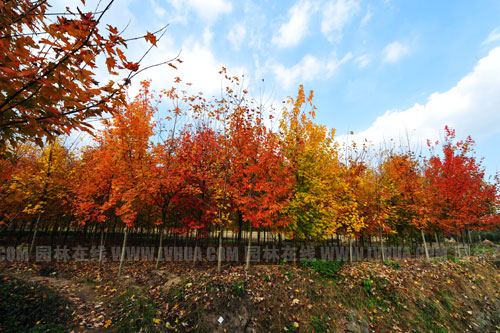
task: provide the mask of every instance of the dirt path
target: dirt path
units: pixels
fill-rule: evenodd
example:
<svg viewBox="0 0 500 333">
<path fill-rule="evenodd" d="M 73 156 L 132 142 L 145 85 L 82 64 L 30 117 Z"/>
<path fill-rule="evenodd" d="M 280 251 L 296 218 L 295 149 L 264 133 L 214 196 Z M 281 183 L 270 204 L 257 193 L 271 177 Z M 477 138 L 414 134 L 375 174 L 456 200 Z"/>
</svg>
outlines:
<svg viewBox="0 0 500 333">
<path fill-rule="evenodd" d="M 103 332 L 112 331 L 105 328 L 107 319 L 105 302 L 99 294 L 94 289 L 92 285 L 62 278 L 40 276 L 28 273 L 16 273 L 5 271 L 1 273 L 6 275 L 26 281 L 39 283 L 48 287 L 56 291 L 62 296 L 66 298 L 73 306 L 75 311 L 73 314 L 73 323 L 74 327 L 72 332 Z"/>
<path fill-rule="evenodd" d="M 163 293 L 181 282 L 182 277 L 167 270 L 152 270 L 146 274 L 142 274 L 143 278 L 140 281 L 131 275 L 124 275 L 120 278 L 112 277 L 109 272 L 103 272 L 104 277 L 92 270 L 92 267 L 80 267 L 79 271 L 70 272 L 54 267 L 46 272 L 57 271 L 59 275 L 39 276 L 39 269 L 26 266 L 5 266 L 0 269 L 1 274 L 15 278 L 44 285 L 54 290 L 70 302 L 74 310 L 72 321 L 73 332 L 112 332 L 111 325 L 122 318 L 116 308 L 115 296 L 125 293 L 131 286 L 144 292 L 152 288 L 158 288 Z"/>
</svg>

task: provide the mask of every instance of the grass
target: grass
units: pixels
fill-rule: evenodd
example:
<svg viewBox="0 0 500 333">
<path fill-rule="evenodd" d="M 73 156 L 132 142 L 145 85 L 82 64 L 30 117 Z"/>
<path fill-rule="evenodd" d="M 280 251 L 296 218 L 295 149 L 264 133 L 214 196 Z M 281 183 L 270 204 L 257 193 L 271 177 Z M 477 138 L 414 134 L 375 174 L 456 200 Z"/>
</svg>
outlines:
<svg viewBox="0 0 500 333">
<path fill-rule="evenodd" d="M 435 303 L 429 300 L 421 300 L 419 299 L 416 303 L 417 307 L 420 309 L 424 325 L 433 332 L 448 332 L 445 328 L 437 324 L 444 321 L 441 315 L 439 310 Z"/>
<path fill-rule="evenodd" d="M 310 331 L 316 333 L 325 333 L 329 330 L 327 322 L 328 322 L 328 318 L 325 316 L 314 315 L 311 317 L 310 324 Z"/>
<path fill-rule="evenodd" d="M 239 297 L 243 296 L 246 292 L 245 287 L 245 281 L 241 280 L 234 282 L 232 286 L 232 292 L 234 295 Z"/>
<path fill-rule="evenodd" d="M 69 323 L 71 319 L 71 310 L 68 302 L 64 299 L 56 294 L 56 292 L 38 283 L 30 283 L 22 280 L 0 276 L 0 332 L 63 332 L 69 330 Z"/>
<path fill-rule="evenodd" d="M 493 248 L 488 246 L 476 245 L 472 245 L 471 248 L 471 253 L 472 255 L 485 254 L 492 254 L 496 253 L 496 250 Z"/>
<path fill-rule="evenodd" d="M 370 296 L 373 295 L 373 280 L 369 279 L 371 280 L 363 280 L 361 281 L 363 288 L 364 292 L 368 295 Z"/>
<path fill-rule="evenodd" d="M 441 298 L 440 301 L 444 308 L 447 312 L 450 312 L 455 309 L 454 308 L 452 304 L 452 300 L 450 296 L 449 297 L 449 292 L 445 290 L 438 290 L 436 293 L 437 296 Z"/>
<path fill-rule="evenodd" d="M 289 323 L 286 327 L 284 331 L 287 332 L 296 332 L 298 330 L 298 326 L 293 322 L 291 323 Z"/>
<path fill-rule="evenodd" d="M 389 266 L 395 269 L 399 269 L 401 268 L 401 264 L 398 262 L 386 260 L 384 261 L 384 265 Z"/>
<path fill-rule="evenodd" d="M 125 293 L 119 296 L 117 300 L 121 307 L 121 319 L 112 326 L 119 332 L 157 332 L 159 328 L 158 325 L 161 320 L 156 317 L 156 305 L 150 298 L 139 294 L 139 290 L 132 288 Z"/>
<path fill-rule="evenodd" d="M 318 273 L 324 277 L 331 279 L 338 279 L 340 275 L 340 271 L 343 265 L 343 261 L 328 261 L 320 259 L 313 259 L 311 260 L 302 260 L 301 263 L 302 267 L 309 268 Z"/>
</svg>

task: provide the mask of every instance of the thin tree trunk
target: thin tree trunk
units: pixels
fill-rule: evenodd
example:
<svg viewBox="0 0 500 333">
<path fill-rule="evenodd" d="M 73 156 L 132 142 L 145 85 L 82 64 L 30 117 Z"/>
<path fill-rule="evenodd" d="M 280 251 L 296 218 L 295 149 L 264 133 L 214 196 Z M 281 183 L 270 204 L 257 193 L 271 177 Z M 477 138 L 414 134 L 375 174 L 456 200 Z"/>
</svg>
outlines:
<svg viewBox="0 0 500 333">
<path fill-rule="evenodd" d="M 121 255 L 119 268 L 118 275 L 119 276 L 121 276 L 122 268 L 125 255 L 125 250 L 127 239 L 128 229 L 127 225 L 124 230 L 124 235 L 122 249 Z"/>
<path fill-rule="evenodd" d="M 218 236 L 218 257 L 217 272 L 220 273 L 221 271 L 222 253 L 222 240 L 223 242 L 222 233 L 222 229 L 220 226 Z"/>
<path fill-rule="evenodd" d="M 159 246 L 157 258 L 156 262 L 155 269 L 158 269 L 160 260 L 161 260 L 162 251 L 163 233 L 163 228 L 161 228 L 160 235 Z"/>
<path fill-rule="evenodd" d="M 350 235 L 349 236 L 349 260 L 352 264 L 353 259 L 352 261 L 353 258 L 352 257 L 352 239 Z"/>
<path fill-rule="evenodd" d="M 94 246 L 95 236 L 97 234 L 98 230 L 98 226 L 96 223 L 94 230 L 92 232 L 91 243 L 90 247 L 92 248 Z"/>
<path fill-rule="evenodd" d="M 34 227 L 34 231 L 32 241 L 29 250 L 29 252 L 30 256 L 33 250 L 36 239 L 38 227 L 39 220 L 40 222 L 41 213 L 39 213 L 36 221 Z"/>
<path fill-rule="evenodd" d="M 245 269 L 248 271 L 250 267 L 250 251 L 251 247 L 252 231 L 252 224 L 253 223 L 249 222 L 249 232 L 248 245 L 246 259 L 246 265 Z"/>
<path fill-rule="evenodd" d="M 468 238 L 468 254 L 470 258 L 470 247 L 472 242 L 471 237 L 470 229 L 468 227 L 466 230 Z"/>
<path fill-rule="evenodd" d="M 197 265 L 196 264 L 196 253 L 198 241 L 198 231 L 196 231 L 195 242 L 193 257 L 193 266 Z"/>
<path fill-rule="evenodd" d="M 423 229 L 419 229 L 421 230 L 421 235 L 424 247 L 425 254 L 426 258 L 426 260 L 429 260 L 429 255 L 427 246 L 425 238 L 425 235 Z"/>
<path fill-rule="evenodd" d="M 379 234 L 381 247 L 382 261 L 384 262 L 385 260 L 385 256 L 384 245 L 383 241 L 382 228 L 379 228 Z"/>
<path fill-rule="evenodd" d="M 104 226 L 101 226 L 100 246 L 99 249 L 99 271 L 101 270 L 102 260 L 104 248 Z"/>
<path fill-rule="evenodd" d="M 296 250 L 296 240 L 295 235 L 292 240 L 293 257 L 293 264 L 296 265 L 296 259 L 297 255 Z"/>
</svg>

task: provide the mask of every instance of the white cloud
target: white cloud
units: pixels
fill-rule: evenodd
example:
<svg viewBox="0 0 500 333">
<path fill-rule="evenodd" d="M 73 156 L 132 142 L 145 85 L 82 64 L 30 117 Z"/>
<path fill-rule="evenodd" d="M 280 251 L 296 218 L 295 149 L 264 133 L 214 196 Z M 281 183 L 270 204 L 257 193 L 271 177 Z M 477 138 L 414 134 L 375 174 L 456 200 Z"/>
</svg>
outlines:
<svg viewBox="0 0 500 333">
<path fill-rule="evenodd" d="M 464 77 L 452 88 L 445 92 L 431 94 L 425 104 L 417 104 L 405 110 L 393 110 L 387 111 L 381 116 L 367 129 L 355 135 L 355 140 L 359 142 L 366 138 L 375 143 L 379 143 L 385 140 L 393 139 L 397 140 L 405 136 L 405 132 L 411 133 L 412 138 L 422 143 L 427 139 L 437 139 L 439 131 L 442 131 L 445 125 L 449 125 L 463 135 L 471 135 L 476 138 L 489 136 L 500 132 L 500 93 L 500 47 L 494 49 L 485 57 L 478 62 L 473 71 Z"/>
<path fill-rule="evenodd" d="M 214 35 L 212 31 L 211 31 L 209 27 L 205 27 L 202 37 L 203 39 L 203 43 L 206 45 L 210 45 L 210 44 L 212 40 Z"/>
<path fill-rule="evenodd" d="M 356 57 L 354 60 L 355 63 L 358 64 L 359 68 L 364 68 L 368 66 L 371 62 L 371 57 L 368 55 L 363 55 Z"/>
<path fill-rule="evenodd" d="M 343 28 L 352 18 L 360 9 L 359 3 L 355 0 L 336 0 L 336 1 L 328 1 L 323 9 L 323 19 L 321 25 L 321 30 L 324 36 L 330 41 L 339 41 L 343 35 L 341 33 Z"/>
<path fill-rule="evenodd" d="M 395 41 L 386 46 L 383 51 L 383 62 L 386 63 L 394 63 L 398 61 L 403 57 L 409 54 L 409 49 L 408 45 L 400 43 L 401 42 Z"/>
<path fill-rule="evenodd" d="M 369 8 L 367 12 L 361 21 L 361 26 L 364 26 L 365 25 L 370 21 L 372 17 L 372 13 L 370 9 Z"/>
<path fill-rule="evenodd" d="M 238 51 L 240 48 L 242 43 L 246 36 L 246 29 L 244 25 L 240 23 L 236 23 L 229 32 L 227 37 L 233 46 L 234 49 Z"/>
<path fill-rule="evenodd" d="M 179 21 L 184 21 L 187 14 L 190 10 L 194 11 L 203 19 L 210 24 L 215 22 L 218 18 L 221 15 L 230 13 L 232 10 L 232 3 L 227 0 L 168 0 L 174 7 L 178 12 L 185 13 L 180 15 L 181 18 L 176 19 Z"/>
<path fill-rule="evenodd" d="M 157 16 L 164 17 L 167 11 L 166 10 L 166 9 L 158 5 L 158 3 L 154 0 L 150 0 L 151 6 Z"/>
<path fill-rule="evenodd" d="M 302 82 L 309 82 L 314 80 L 330 78 L 341 65 L 351 59 L 353 54 L 347 53 L 340 61 L 333 55 L 331 59 L 320 60 L 309 54 L 305 55 L 299 63 L 290 68 L 280 64 L 271 65 L 271 69 L 276 76 L 276 82 L 281 85 L 286 89 L 290 88 L 295 84 Z"/>
<path fill-rule="evenodd" d="M 301 0 L 288 10 L 289 21 L 282 25 L 276 35 L 272 38 L 272 42 L 279 47 L 284 48 L 292 47 L 298 45 L 306 35 L 308 32 L 308 28 L 311 15 L 315 10 L 312 4 L 308 1 Z"/>
<path fill-rule="evenodd" d="M 494 42 L 500 40 L 500 27 L 494 29 L 483 42 L 483 44 L 486 44 Z"/>
<path fill-rule="evenodd" d="M 223 66 L 227 67 L 231 75 L 240 75 L 247 72 L 244 67 L 233 66 L 218 59 L 207 42 L 211 33 L 208 29 L 204 32 L 205 40 L 192 38 L 185 40 L 182 45 L 176 45 L 173 40 L 167 39 L 158 45 L 155 54 L 148 58 L 148 64 L 159 63 L 168 59 L 173 59 L 181 49 L 180 58 L 183 63 L 173 62 L 177 69 L 174 69 L 169 66 L 161 66 L 141 73 L 132 81 L 132 85 L 129 91 L 130 96 L 135 96 L 138 92 L 141 80 L 147 79 L 151 79 L 152 83 L 152 87 L 156 92 L 172 87 L 175 77 L 180 77 L 183 82 L 192 83 L 192 86 L 188 89 L 193 93 L 202 92 L 206 96 L 219 96 L 222 82 L 222 76 L 218 73 Z"/>
<path fill-rule="evenodd" d="M 245 68 L 241 67 L 229 66 L 219 61 L 210 49 L 205 45 L 201 45 L 197 42 L 192 44 L 184 45 L 181 57 L 182 57 L 183 63 L 177 66 L 179 70 L 175 74 L 181 78 L 185 82 L 189 82 L 193 84 L 194 93 L 200 91 L 207 95 L 216 95 L 220 93 L 222 77 L 218 72 L 221 70 L 222 66 L 228 67 L 231 75 L 236 75 L 240 76 L 246 72 Z"/>
</svg>

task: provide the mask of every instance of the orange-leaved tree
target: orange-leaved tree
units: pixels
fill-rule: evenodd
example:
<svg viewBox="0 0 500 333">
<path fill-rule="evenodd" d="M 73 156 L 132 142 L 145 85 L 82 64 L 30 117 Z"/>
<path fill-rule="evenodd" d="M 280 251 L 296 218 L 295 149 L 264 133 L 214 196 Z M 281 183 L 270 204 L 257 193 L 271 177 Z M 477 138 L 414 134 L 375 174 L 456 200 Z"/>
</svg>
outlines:
<svg viewBox="0 0 500 333">
<path fill-rule="evenodd" d="M 110 123 L 106 122 L 107 126 L 103 132 L 104 147 L 110 151 L 107 155 L 113 165 L 113 171 L 112 186 L 107 205 L 114 208 L 114 212 L 125 224 L 123 244 L 118 275 L 121 273 L 125 252 L 128 228 L 133 227 L 140 212 L 145 208 L 143 203 L 148 199 L 147 184 L 144 180 L 145 175 L 152 165 L 151 148 L 151 138 L 153 134 L 153 116 L 156 110 L 153 104 L 153 98 L 148 81 L 144 81 L 138 95 L 126 105 L 115 111 L 114 116 Z"/>
<path fill-rule="evenodd" d="M 424 232 L 430 230 L 431 224 L 427 212 L 427 200 L 425 188 L 426 180 L 423 173 L 422 166 L 413 152 L 409 152 L 398 154 L 392 153 L 387 158 L 382 166 L 386 177 L 386 182 L 392 189 L 390 194 L 392 210 L 391 218 L 396 228 L 407 233 L 411 232 L 412 227 L 416 228 L 420 233 L 424 247 L 426 258 L 429 259 L 429 256 Z"/>
<path fill-rule="evenodd" d="M 7 142 L 14 146 L 17 142 L 30 140 L 42 145 L 46 137 L 53 138 L 62 134 L 68 134 L 72 128 L 87 130 L 92 127 L 85 121 L 90 117 L 114 111 L 118 104 L 125 102 L 123 94 L 124 88 L 135 74 L 139 72 L 139 62 L 129 61 L 122 50 L 127 46 L 127 42 L 138 38 L 125 39 L 116 27 L 107 25 L 107 31 L 103 31 L 104 18 L 114 1 L 110 0 L 94 10 L 85 9 L 85 0 L 82 0 L 80 6 L 61 13 L 50 12 L 50 1 L 10 0 L 0 2 L 0 96 L 0 153 L 5 152 Z M 118 76 L 120 70 L 125 72 L 121 75 L 125 80 L 117 82 L 110 80 L 103 83 L 99 82 L 96 73 L 99 67 L 106 68 L 109 74 Z M 154 34 L 148 33 L 143 37 L 154 46 L 159 39 L 157 35 L 166 31 L 165 26 Z"/>
</svg>

